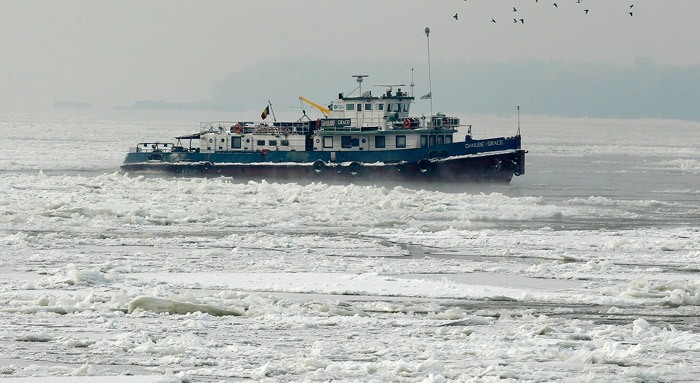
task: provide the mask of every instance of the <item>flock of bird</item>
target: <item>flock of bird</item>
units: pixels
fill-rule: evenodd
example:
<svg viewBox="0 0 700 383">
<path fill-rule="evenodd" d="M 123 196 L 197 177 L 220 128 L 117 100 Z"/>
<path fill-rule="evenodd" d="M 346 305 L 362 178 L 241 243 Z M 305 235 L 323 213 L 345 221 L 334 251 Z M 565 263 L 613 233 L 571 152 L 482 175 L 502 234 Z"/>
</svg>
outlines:
<svg viewBox="0 0 700 383">
<path fill-rule="evenodd" d="M 513 18 L 513 23 L 517 23 L 524 24 L 525 22 L 525 18 L 517 17 L 518 9 L 513 5 L 512 12 L 517 16 Z M 634 16 L 634 4 L 630 4 L 628 9 L 629 9 L 628 15 L 631 17 Z M 591 10 L 587 8 L 583 9 L 584 14 L 588 15 Z M 558 2 L 555 2 L 551 5 L 555 8 L 559 8 Z M 575 2 L 578 4 L 583 4 L 585 0 L 576 0 Z M 453 17 L 455 20 L 459 20 L 459 16 L 456 12 Z M 491 23 L 495 23 L 497 22 L 495 18 L 491 18 Z M 536 3 L 539 3 L 539 0 L 535 0 Z M 468 0 L 464 0 L 465 2 Z"/>
</svg>

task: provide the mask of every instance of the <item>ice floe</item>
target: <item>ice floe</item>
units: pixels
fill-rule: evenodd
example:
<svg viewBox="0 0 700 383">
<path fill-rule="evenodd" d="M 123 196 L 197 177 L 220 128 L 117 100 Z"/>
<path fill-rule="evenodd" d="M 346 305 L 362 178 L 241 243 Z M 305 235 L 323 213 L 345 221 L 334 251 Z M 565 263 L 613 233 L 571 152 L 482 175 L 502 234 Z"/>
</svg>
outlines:
<svg viewBox="0 0 700 383">
<path fill-rule="evenodd" d="M 40 141 L 35 152 L 0 149 L 1 187 L 0 210 L 0 382 L 70 382 L 301 381 L 485 382 L 490 381 L 691 381 L 700 373 L 698 328 L 700 243 L 697 168 L 699 129 L 677 121 L 608 121 L 544 118 L 528 135 L 528 173 L 508 186 L 450 188 L 381 184 L 332 185 L 321 182 L 278 183 L 273 181 L 131 175 L 118 172 L 126 141 L 175 135 L 184 129 L 161 122 L 53 121 L 0 121 L 0 129 L 9 134 L 10 147 L 24 147 L 28 137 L 12 133 L 18 128 L 49 128 L 58 133 L 87 132 L 74 140 Z M 71 149 L 99 139 L 104 141 L 105 150 L 79 151 Z M 647 137 L 662 125 L 667 133 L 651 145 Z"/>
</svg>

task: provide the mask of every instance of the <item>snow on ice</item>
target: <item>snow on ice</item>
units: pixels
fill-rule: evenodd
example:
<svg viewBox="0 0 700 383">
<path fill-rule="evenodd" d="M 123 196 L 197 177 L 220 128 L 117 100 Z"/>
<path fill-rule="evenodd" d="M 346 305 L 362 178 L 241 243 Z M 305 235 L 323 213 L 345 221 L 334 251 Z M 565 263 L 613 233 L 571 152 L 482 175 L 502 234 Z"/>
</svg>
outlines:
<svg viewBox="0 0 700 383">
<path fill-rule="evenodd" d="M 34 154 L 2 148 L 0 188 L 0 382 L 70 382 L 301 381 L 489 382 L 494 381 L 693 381 L 700 371 L 700 284 L 698 262 L 700 254 L 697 147 L 700 128 L 675 121 L 617 121 L 612 131 L 611 121 L 543 119 L 539 128 L 529 128 L 526 145 L 530 152 L 527 174 L 507 186 L 484 186 L 453 189 L 413 187 L 409 185 L 331 185 L 320 182 L 278 183 L 271 181 L 131 175 L 116 171 L 127 147 L 147 135 L 183 133 L 161 122 L 143 128 L 135 122 L 2 121 L 0 128 L 17 149 L 32 139 L 15 128 L 48 125 L 63 138 L 71 132 L 86 132 L 75 145 L 103 138 L 105 147 L 92 153 L 72 150 L 75 144 L 38 141 Z M 664 124 L 663 145 L 651 145 L 630 128 L 650 132 Z M 574 138 L 583 124 L 590 129 Z M 573 126 L 562 133 L 563 121 Z"/>
</svg>

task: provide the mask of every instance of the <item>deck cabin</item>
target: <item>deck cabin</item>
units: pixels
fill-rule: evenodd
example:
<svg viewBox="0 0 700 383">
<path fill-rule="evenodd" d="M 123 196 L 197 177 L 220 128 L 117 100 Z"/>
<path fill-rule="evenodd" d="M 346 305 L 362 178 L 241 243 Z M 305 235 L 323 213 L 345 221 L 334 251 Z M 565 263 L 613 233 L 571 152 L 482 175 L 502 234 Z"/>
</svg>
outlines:
<svg viewBox="0 0 700 383">
<path fill-rule="evenodd" d="M 373 151 L 423 148 L 453 142 L 453 135 L 460 123 L 459 118 L 449 117 L 439 114 L 430 118 L 422 117 L 418 118 L 409 116 L 410 107 L 415 99 L 399 88 L 394 94 L 390 88 L 379 97 L 373 97 L 370 91 L 358 97 L 344 97 L 342 93 L 330 106 L 328 117 L 320 120 L 320 128 L 315 131 L 313 137 L 313 151 Z"/>
<path fill-rule="evenodd" d="M 307 151 L 335 152 L 340 151 L 379 151 L 423 148 L 452 143 L 454 134 L 460 125 L 460 119 L 439 114 L 429 117 L 411 117 L 409 113 L 414 98 L 400 88 L 395 91 L 388 85 L 386 91 L 378 96 L 373 96 L 371 91 L 362 92 L 360 87 L 359 96 L 344 96 L 342 92 L 326 109 L 312 103 L 324 111 L 324 118 L 306 121 L 264 123 L 244 121 L 203 123 L 197 136 L 199 140 L 199 151 L 203 153 L 234 152 Z M 356 76 L 360 84 L 363 76 Z"/>
<path fill-rule="evenodd" d="M 409 118 L 409 114 L 410 106 L 414 99 L 399 88 L 396 93 L 392 93 L 391 88 L 378 98 L 371 95 L 371 91 L 366 92 L 362 95 L 357 97 L 345 97 L 340 93 L 338 99 L 332 102 L 329 109 L 329 119 L 350 119 L 349 125 L 357 129 L 368 129 L 385 130 L 391 128 L 394 123 L 402 124 L 405 119 Z"/>
</svg>

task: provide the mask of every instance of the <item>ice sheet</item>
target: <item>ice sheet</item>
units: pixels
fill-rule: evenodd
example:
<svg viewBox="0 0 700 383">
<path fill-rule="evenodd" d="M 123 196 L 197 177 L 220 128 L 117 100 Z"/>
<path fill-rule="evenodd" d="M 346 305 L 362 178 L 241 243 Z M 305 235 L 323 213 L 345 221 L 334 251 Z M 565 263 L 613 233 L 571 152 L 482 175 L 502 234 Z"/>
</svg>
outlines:
<svg viewBox="0 0 700 383">
<path fill-rule="evenodd" d="M 140 140 L 157 140 L 188 132 L 186 123 L 149 122 L 1 120 L 0 128 L 11 144 L 0 149 L 0 359 L 0 382 L 86 381 L 378 381 L 691 381 L 700 371 L 698 340 L 700 309 L 700 252 L 697 124 L 674 121 L 628 121 L 540 118 L 527 127 L 528 173 L 508 186 L 468 186 L 451 188 L 382 184 L 331 185 L 321 182 L 276 183 L 272 181 L 141 176 L 117 171 L 127 147 Z M 48 129 L 59 139 L 37 139 Z M 501 124 L 503 119 L 482 116 L 482 121 Z"/>
</svg>

